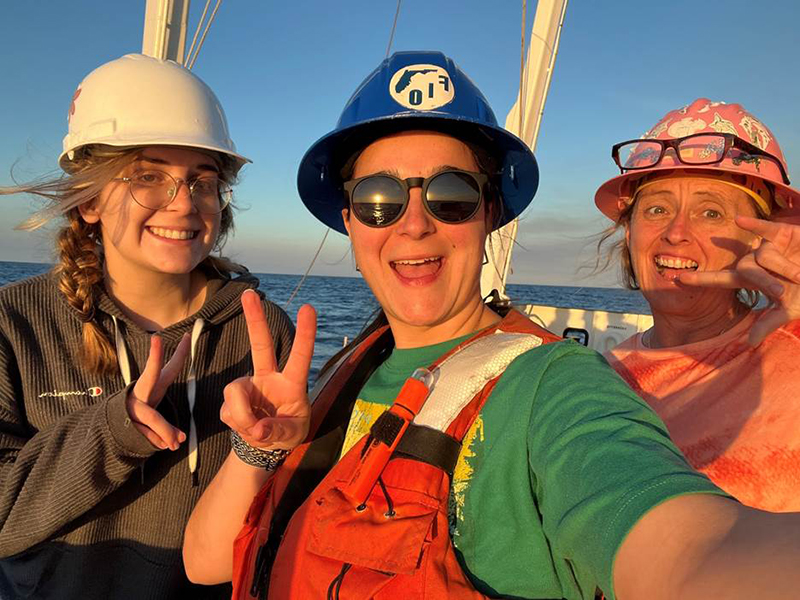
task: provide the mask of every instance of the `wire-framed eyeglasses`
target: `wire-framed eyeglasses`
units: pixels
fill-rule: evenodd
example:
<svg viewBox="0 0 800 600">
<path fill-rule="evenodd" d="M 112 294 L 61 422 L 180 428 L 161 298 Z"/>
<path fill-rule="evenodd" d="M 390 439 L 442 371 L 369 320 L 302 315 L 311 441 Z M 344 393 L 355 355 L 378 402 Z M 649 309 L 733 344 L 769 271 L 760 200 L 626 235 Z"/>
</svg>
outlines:
<svg viewBox="0 0 800 600">
<path fill-rule="evenodd" d="M 769 153 L 731 133 L 698 133 L 676 139 L 641 139 L 624 141 L 612 146 L 612 157 L 622 173 L 629 171 L 651 168 L 661 163 L 668 150 L 672 149 L 674 155 L 680 163 L 693 166 L 718 164 L 729 158 L 735 166 L 745 163 L 753 163 L 757 166 L 762 159 L 767 159 L 777 166 L 786 185 L 790 183 L 787 173 L 780 159 Z"/>
<path fill-rule="evenodd" d="M 131 196 L 137 204 L 147 209 L 158 210 L 166 207 L 175 199 L 182 185 L 186 185 L 192 200 L 198 212 L 206 214 L 216 214 L 222 212 L 230 203 L 232 199 L 232 190 L 229 185 L 215 176 L 206 176 L 188 180 L 178 179 L 163 171 L 153 169 L 139 170 L 128 177 L 114 179 L 128 183 Z"/>
</svg>

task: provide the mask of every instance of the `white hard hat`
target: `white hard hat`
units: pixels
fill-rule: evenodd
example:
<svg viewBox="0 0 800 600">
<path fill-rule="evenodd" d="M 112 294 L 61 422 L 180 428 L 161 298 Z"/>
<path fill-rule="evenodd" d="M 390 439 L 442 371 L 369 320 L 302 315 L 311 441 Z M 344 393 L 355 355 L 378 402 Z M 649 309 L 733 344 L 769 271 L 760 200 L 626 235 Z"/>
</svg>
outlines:
<svg viewBox="0 0 800 600">
<path fill-rule="evenodd" d="M 226 117 L 218 98 L 202 80 L 187 69 L 173 61 L 159 59 L 139 54 L 129 54 L 99 67 L 87 75 L 79 85 L 73 97 L 68 116 L 68 132 L 63 141 L 63 151 L 59 158 L 61 169 L 68 170 L 76 150 L 89 144 L 102 144 L 120 147 L 158 145 L 182 146 L 216 151 L 231 156 L 241 167 L 250 160 L 238 153 L 229 135 Z"/>
</svg>

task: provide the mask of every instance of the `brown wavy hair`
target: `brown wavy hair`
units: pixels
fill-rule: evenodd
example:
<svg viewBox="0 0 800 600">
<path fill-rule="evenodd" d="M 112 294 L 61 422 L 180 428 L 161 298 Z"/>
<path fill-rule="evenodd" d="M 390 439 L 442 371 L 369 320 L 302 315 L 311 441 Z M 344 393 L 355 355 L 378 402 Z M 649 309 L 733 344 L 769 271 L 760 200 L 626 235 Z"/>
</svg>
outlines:
<svg viewBox="0 0 800 600">
<path fill-rule="evenodd" d="M 120 148 L 101 145 L 92 145 L 80 149 L 70 165 L 69 172 L 58 176 L 0 189 L 0 195 L 26 193 L 45 199 L 48 205 L 19 225 L 16 229 L 33 230 L 62 215 L 66 222 L 57 232 L 55 238 L 58 262 L 53 269 L 58 278 L 59 290 L 74 309 L 83 323 L 81 356 L 82 366 L 92 373 L 107 374 L 116 372 L 118 368 L 115 346 L 109 335 L 96 319 L 95 307 L 104 282 L 104 262 L 100 223 L 89 224 L 83 220 L 78 207 L 97 198 L 103 188 L 139 157 L 142 148 Z M 226 276 L 235 273 L 244 273 L 246 269 L 224 257 L 208 255 L 200 265 Z M 220 231 L 214 246 L 214 251 L 221 251 L 229 234 L 233 231 L 233 205 L 228 205 L 221 214 Z M 220 177 L 229 184 L 235 183 L 238 166 L 234 160 L 226 155 L 212 153 L 220 168 Z"/>
</svg>

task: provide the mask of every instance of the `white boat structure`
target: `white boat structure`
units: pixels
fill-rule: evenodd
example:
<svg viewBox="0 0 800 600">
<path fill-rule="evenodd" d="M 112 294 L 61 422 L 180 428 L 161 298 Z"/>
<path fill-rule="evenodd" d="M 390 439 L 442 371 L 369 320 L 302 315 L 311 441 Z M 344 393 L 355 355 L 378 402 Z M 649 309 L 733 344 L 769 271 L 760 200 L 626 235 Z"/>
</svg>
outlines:
<svg viewBox="0 0 800 600">
<path fill-rule="evenodd" d="M 554 67 L 568 0 L 538 0 L 526 58 L 521 63 L 520 89 L 517 100 L 506 117 L 505 128 L 519 137 L 534 151 L 539 133 L 547 95 Z M 573 339 L 600 352 L 605 352 L 633 334 L 650 328 L 653 323 L 652 315 L 645 314 L 530 304 L 514 305 L 536 323 L 561 336 Z M 487 244 L 487 255 L 491 257 L 482 274 L 481 286 L 484 297 L 496 289 L 502 301 L 513 303 L 506 292 L 506 282 L 510 269 L 512 252 L 519 222 L 515 220 L 493 234 Z M 523 37 L 522 46 L 524 51 L 525 42 Z M 523 27 L 526 20 L 523 13 Z"/>
<path fill-rule="evenodd" d="M 512 304 L 538 324 L 561 336 L 571 338 L 602 353 L 635 333 L 649 329 L 653 323 L 652 315 L 646 314 L 531 304 L 516 304 L 507 294 L 507 278 L 511 268 L 511 259 L 519 222 L 515 220 L 493 234 L 487 242 L 487 255 L 491 257 L 482 274 L 481 287 L 483 295 L 487 296 L 495 290 L 501 301 Z M 525 55 L 525 16 L 523 8 L 522 31 L 522 51 L 518 99 L 506 117 L 505 128 L 519 137 L 534 151 L 543 116 L 545 103 L 554 67 L 568 0 L 538 0 L 527 52 Z M 222 0 L 217 0 L 209 15 L 211 0 L 207 0 L 188 51 L 186 51 L 187 31 L 190 0 L 147 0 L 146 5 L 142 53 L 162 59 L 170 59 L 191 68 L 196 60 L 201 47 Z"/>
</svg>

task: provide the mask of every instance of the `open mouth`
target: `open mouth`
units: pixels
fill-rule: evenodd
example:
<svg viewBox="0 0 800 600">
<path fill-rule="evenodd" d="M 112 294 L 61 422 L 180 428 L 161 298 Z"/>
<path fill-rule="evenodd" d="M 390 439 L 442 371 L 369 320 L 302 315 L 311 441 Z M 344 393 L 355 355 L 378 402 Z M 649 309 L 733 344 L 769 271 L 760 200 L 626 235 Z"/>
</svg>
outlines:
<svg viewBox="0 0 800 600">
<path fill-rule="evenodd" d="M 172 240 L 187 240 L 194 239 L 199 232 L 195 230 L 175 229 L 156 227 L 147 227 L 148 232 L 157 237 Z"/>
<path fill-rule="evenodd" d="M 409 279 L 415 279 L 435 275 L 442 268 L 442 256 L 433 256 L 424 258 L 412 259 L 406 259 L 394 261 L 390 261 L 390 265 L 401 277 Z"/>
<path fill-rule="evenodd" d="M 698 263 L 691 259 L 684 258 L 665 255 L 656 255 L 653 259 L 659 273 L 662 274 L 669 271 L 679 271 L 683 270 L 696 271 L 698 267 Z"/>
</svg>

